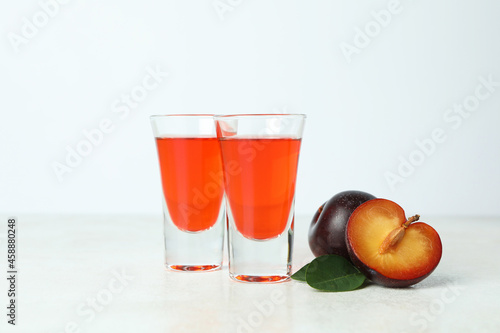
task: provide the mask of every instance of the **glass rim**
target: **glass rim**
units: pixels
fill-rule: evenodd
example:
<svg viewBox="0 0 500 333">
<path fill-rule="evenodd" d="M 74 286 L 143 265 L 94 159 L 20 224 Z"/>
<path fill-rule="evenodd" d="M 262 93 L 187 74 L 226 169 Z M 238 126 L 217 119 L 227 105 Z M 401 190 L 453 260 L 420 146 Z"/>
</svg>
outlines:
<svg viewBox="0 0 500 333">
<path fill-rule="evenodd" d="M 251 114 L 248 113 L 244 114 L 230 114 L 226 115 L 218 114 L 213 115 L 214 118 L 228 118 L 247 117 L 296 117 L 307 118 L 307 114 L 295 113 L 279 113 L 273 114 L 275 113 Z"/>
<path fill-rule="evenodd" d="M 296 117 L 307 118 L 307 114 L 295 113 L 288 113 L 284 114 L 280 113 L 272 113 L 252 114 L 248 113 L 242 114 L 215 114 L 205 113 L 207 114 L 201 113 L 199 114 L 193 113 L 189 114 L 158 114 L 149 116 L 150 119 L 162 118 L 173 117 L 187 117 L 192 118 L 196 117 L 203 118 L 203 117 L 210 118 L 225 118 L 248 117 Z"/>
<path fill-rule="evenodd" d="M 216 115 L 214 114 L 169 114 L 161 115 L 157 114 L 159 115 L 150 115 L 150 119 L 162 118 L 171 117 L 198 117 L 200 118 L 205 117 L 209 118 L 210 117 L 212 118 Z"/>
</svg>

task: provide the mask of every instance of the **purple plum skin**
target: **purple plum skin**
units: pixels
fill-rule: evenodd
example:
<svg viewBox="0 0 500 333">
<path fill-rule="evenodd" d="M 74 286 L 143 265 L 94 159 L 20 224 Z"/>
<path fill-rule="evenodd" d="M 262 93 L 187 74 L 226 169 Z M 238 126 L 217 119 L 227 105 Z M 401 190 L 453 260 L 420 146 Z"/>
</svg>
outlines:
<svg viewBox="0 0 500 333">
<path fill-rule="evenodd" d="M 318 209 L 313 217 L 309 230 L 308 238 L 311 251 L 316 257 L 327 254 L 334 254 L 342 256 L 347 259 L 350 260 L 345 237 L 346 228 L 349 218 L 356 208 L 363 203 L 376 197 L 368 193 L 360 191 L 345 191 L 335 195 Z"/>
</svg>

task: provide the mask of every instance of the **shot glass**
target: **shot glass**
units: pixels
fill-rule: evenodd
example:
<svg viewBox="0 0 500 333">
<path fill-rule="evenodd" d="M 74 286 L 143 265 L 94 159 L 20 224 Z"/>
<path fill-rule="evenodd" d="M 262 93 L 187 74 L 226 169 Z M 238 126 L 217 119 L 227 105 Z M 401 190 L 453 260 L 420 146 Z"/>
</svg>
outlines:
<svg viewBox="0 0 500 333">
<path fill-rule="evenodd" d="M 156 115 L 150 117 L 157 148 L 163 193 L 163 200 L 165 264 L 168 269 L 180 271 L 211 271 L 220 269 L 222 264 L 225 214 L 223 173 L 219 146 L 212 115 Z"/>
<path fill-rule="evenodd" d="M 256 115 L 223 115 L 214 117 L 222 157 L 225 181 L 228 240 L 229 274 L 232 279 L 244 282 L 279 282 L 289 280 L 291 275 L 292 253 L 294 230 L 294 207 L 296 176 L 305 116 L 301 114 L 260 114 Z"/>
</svg>

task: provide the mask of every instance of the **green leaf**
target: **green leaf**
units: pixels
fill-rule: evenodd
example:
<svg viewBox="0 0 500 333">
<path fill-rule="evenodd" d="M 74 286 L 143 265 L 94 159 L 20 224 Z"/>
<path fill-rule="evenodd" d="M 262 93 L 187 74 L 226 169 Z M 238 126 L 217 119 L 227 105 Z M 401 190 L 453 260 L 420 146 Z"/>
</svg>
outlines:
<svg viewBox="0 0 500 333">
<path fill-rule="evenodd" d="M 323 255 L 313 260 L 308 266 L 306 272 L 306 282 L 312 287 L 324 291 L 348 291 L 356 289 L 361 286 L 366 279 L 364 275 L 345 258 L 337 255 Z"/>
<path fill-rule="evenodd" d="M 310 264 L 307 264 L 304 266 L 299 270 L 291 276 L 291 278 L 297 280 L 297 281 L 301 281 L 306 282 L 306 271 L 309 265 Z"/>
</svg>

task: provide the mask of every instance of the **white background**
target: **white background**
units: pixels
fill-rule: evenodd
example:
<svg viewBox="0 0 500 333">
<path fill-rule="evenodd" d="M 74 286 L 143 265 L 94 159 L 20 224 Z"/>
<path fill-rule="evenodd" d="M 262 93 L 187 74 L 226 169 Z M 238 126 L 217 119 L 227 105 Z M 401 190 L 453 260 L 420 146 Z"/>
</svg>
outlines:
<svg viewBox="0 0 500 333">
<path fill-rule="evenodd" d="M 172 113 L 255 113 L 288 112 L 307 114 L 297 185 L 296 213 L 312 215 L 321 203 L 341 190 L 358 189 L 399 202 L 409 214 L 434 215 L 500 215 L 500 130 L 500 85 L 459 123 L 446 118 L 448 110 L 456 104 L 472 101 L 481 77 L 500 83 L 500 2 L 496 0 L 468 1 L 401 1 L 397 12 L 384 27 L 376 22 L 372 13 L 388 9 L 389 1 L 259 1 L 255 0 L 127 1 L 67 1 L 52 8 L 52 17 L 45 16 L 38 1 L 3 1 L 0 15 L 0 213 L 14 215 L 29 213 L 157 214 L 161 212 L 161 192 L 156 153 L 148 115 Z M 53 168 L 54 162 L 65 163 L 68 146 L 74 149 L 84 138 L 83 131 L 97 128 L 103 119 L 110 119 L 114 127 L 80 164 L 58 179 Z M 127 115 L 112 112 L 114 103 L 140 85 L 148 69 L 158 68 L 170 75 Z M 387 171 L 397 175 L 401 157 L 408 160 L 412 155 L 420 163 L 392 188 L 386 178 Z M 416 140 L 425 141 L 439 127 L 447 138 L 426 155 L 417 152 Z M 39 28 L 28 38 L 22 37 L 27 21 L 38 20 Z M 358 42 L 357 53 L 346 56 L 341 49 Z M 360 44 L 360 30 L 371 29 L 366 45 Z M 218 12 L 213 4 L 226 3 L 226 11 Z"/>
</svg>

